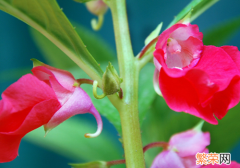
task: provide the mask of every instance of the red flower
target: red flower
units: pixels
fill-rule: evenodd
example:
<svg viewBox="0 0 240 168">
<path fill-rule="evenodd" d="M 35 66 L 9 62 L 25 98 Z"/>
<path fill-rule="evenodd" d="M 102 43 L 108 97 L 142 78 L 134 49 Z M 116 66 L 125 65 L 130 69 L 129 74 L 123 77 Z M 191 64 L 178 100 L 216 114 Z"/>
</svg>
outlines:
<svg viewBox="0 0 240 168">
<path fill-rule="evenodd" d="M 93 105 L 88 95 L 81 88 L 77 86 L 77 82 L 74 78 L 71 73 L 63 70 L 57 69 L 41 63 L 41 66 L 38 66 L 32 69 L 34 75 L 30 74 L 25 75 L 16 82 L 7 88 L 2 94 L 2 100 L 0 100 L 0 150 L 1 148 L 0 157 L 0 163 L 11 161 L 16 158 L 21 139 L 29 132 L 43 125 L 44 125 L 45 131 L 48 131 L 67 119 L 74 115 L 90 112 L 95 116 L 98 123 L 98 131 L 94 134 L 88 134 L 85 136 L 92 137 L 99 135 L 102 129 L 102 121 L 99 114 Z"/>
<path fill-rule="evenodd" d="M 200 33 L 197 25 L 185 24 L 179 23 L 164 31 L 159 37 L 154 54 L 154 61 L 156 68 L 154 76 L 154 83 L 155 90 L 163 96 L 170 108 L 178 112 L 183 111 L 201 118 L 212 124 L 217 124 L 218 122 L 214 116 L 215 115 L 218 119 L 222 119 L 230 108 L 234 107 L 240 101 L 240 85 L 239 81 L 240 71 L 240 53 L 236 47 L 232 46 L 214 47 L 216 46 L 204 46 L 202 42 L 202 33 Z M 159 83 L 160 89 L 156 87 Z"/>
</svg>

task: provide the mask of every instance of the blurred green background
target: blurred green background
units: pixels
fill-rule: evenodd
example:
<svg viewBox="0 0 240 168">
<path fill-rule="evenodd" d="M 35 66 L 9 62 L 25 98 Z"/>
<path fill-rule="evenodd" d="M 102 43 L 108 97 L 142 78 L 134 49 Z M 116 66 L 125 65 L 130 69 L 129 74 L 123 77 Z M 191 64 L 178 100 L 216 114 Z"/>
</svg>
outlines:
<svg viewBox="0 0 240 168">
<path fill-rule="evenodd" d="M 21 143 L 19 151 L 19 156 L 13 161 L 9 163 L 0 164 L 0 168 L 29 168 L 56 167 L 60 168 L 71 167 L 66 163 L 73 163 L 91 161 L 98 159 L 109 160 L 118 159 L 122 159 L 123 153 L 117 130 L 104 116 L 104 130 L 102 135 L 95 139 L 86 139 L 83 137 L 84 133 L 95 131 L 96 127 L 95 119 L 90 115 L 79 115 L 65 122 L 48 134 L 46 138 L 43 138 L 44 134 L 43 127 L 29 134 Z M 63 61 L 58 59 L 62 53 L 53 46 L 35 31 L 31 30 L 26 24 L 5 13 L 0 10 L 0 92 L 3 92 L 10 84 L 14 82 L 23 75 L 30 72 L 32 65 L 31 58 L 36 58 L 41 61 L 57 67 L 69 70 L 77 77 L 86 77 L 86 75 L 67 58 Z M 143 136 L 143 145 L 155 141 L 168 140 L 171 134 L 188 129 L 195 125 L 200 120 L 192 116 L 182 113 L 177 113 L 173 112 L 169 109 L 161 98 L 154 96 L 152 88 L 152 76 L 154 67 L 151 64 L 141 71 L 141 80 L 144 84 L 140 87 L 145 88 L 141 101 L 144 102 L 148 101 L 146 108 L 142 107 L 143 112 L 140 117 L 144 119 L 142 128 Z M 171 0 L 167 1 L 159 0 L 152 0 L 148 2 L 143 0 L 128 0 L 127 6 L 130 30 L 133 47 L 135 55 L 142 49 L 145 39 L 154 28 L 161 22 L 163 22 L 163 31 L 173 19 L 191 0 Z M 104 70 L 106 66 L 107 60 L 111 60 L 117 67 L 115 60 L 115 44 L 111 16 L 110 11 L 107 12 L 103 26 L 101 30 L 97 32 L 92 31 L 90 21 L 94 16 L 87 11 L 84 5 L 71 1 L 58 0 L 59 5 L 67 16 L 77 28 L 80 35 L 92 54 L 100 63 Z M 240 0 L 221 0 L 200 16 L 193 23 L 198 25 L 205 37 L 205 44 L 211 45 L 232 45 L 240 47 L 240 13 L 239 8 L 240 4 Z M 239 115 L 240 108 L 238 104 L 216 127 L 205 123 L 204 130 L 210 131 L 212 142 L 209 148 L 211 152 L 231 152 L 233 160 L 240 162 L 239 145 L 240 133 Z M 159 152 L 159 149 L 151 149 L 146 155 L 147 164 L 149 165 L 154 156 Z M 97 109 L 106 109 L 104 111 L 117 112 L 106 104 L 104 107 L 96 104 Z M 83 86 L 87 91 L 91 90 L 91 86 Z"/>
</svg>

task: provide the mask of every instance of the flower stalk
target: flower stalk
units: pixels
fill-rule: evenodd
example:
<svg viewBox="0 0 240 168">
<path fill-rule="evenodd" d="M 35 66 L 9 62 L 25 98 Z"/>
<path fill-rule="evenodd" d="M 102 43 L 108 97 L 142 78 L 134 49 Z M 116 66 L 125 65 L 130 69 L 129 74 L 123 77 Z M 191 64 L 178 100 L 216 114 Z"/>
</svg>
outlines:
<svg viewBox="0 0 240 168">
<path fill-rule="evenodd" d="M 117 108 L 120 114 L 122 128 L 124 151 L 125 153 L 126 167 L 129 168 L 135 167 L 140 168 L 145 168 L 144 156 L 143 153 L 140 128 L 138 112 L 138 81 L 139 73 L 138 66 L 135 61 L 131 43 L 128 25 L 126 10 L 126 4 L 125 0 L 112 0 L 107 2 L 111 10 L 113 19 L 114 28 L 118 59 L 119 65 L 120 75 L 123 79 L 121 86 L 123 92 L 122 105 Z"/>
<path fill-rule="evenodd" d="M 149 144 L 145 146 L 144 146 L 143 150 L 144 154 L 148 149 L 156 147 L 162 147 L 165 151 L 167 149 L 169 144 L 166 142 L 154 142 Z"/>
</svg>

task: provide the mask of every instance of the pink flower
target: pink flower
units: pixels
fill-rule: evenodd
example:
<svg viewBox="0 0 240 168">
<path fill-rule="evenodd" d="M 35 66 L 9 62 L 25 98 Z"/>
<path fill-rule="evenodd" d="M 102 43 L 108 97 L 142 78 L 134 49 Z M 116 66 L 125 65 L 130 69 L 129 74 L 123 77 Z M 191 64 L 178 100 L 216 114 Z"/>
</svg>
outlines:
<svg viewBox="0 0 240 168">
<path fill-rule="evenodd" d="M 76 114 L 91 113 L 95 116 L 98 124 L 98 131 L 94 134 L 87 134 L 86 137 L 94 137 L 100 134 L 102 127 L 102 121 L 100 115 L 95 108 L 86 92 L 77 86 L 77 82 L 74 78 L 71 73 L 63 70 L 57 69 L 41 63 L 41 66 L 34 67 L 32 71 L 34 75 L 30 74 L 25 75 L 16 82 L 9 86 L 2 94 L 2 100 L 0 100 L 0 150 L 1 148 L 0 157 L 0 163 L 11 161 L 16 158 L 21 139 L 29 132 L 43 125 L 44 125 L 45 131 L 49 131 L 65 120 Z"/>
<path fill-rule="evenodd" d="M 201 118 L 212 124 L 217 124 L 218 122 L 214 116 L 215 115 L 218 119 L 222 119 L 230 108 L 234 107 L 240 101 L 240 85 L 239 81 L 240 71 L 240 53 L 236 47 L 232 46 L 214 47 L 216 46 L 204 46 L 202 42 L 202 33 L 200 33 L 197 25 L 185 24 L 178 23 L 174 25 L 162 33 L 159 37 L 154 54 L 154 61 L 156 68 L 154 75 L 154 86 L 156 91 L 163 96 L 170 108 L 178 112 L 183 111 Z"/>
<path fill-rule="evenodd" d="M 210 143 L 210 135 L 208 132 L 204 133 L 200 131 L 195 129 L 192 129 L 187 131 L 173 135 L 170 140 L 168 148 L 162 151 L 154 160 L 151 166 L 151 168 L 197 168 L 202 166 L 200 165 L 196 165 L 196 160 L 195 156 L 197 152 L 203 153 L 202 152 L 208 153 L 208 149 L 206 148 Z"/>
<path fill-rule="evenodd" d="M 230 165 L 223 164 L 219 165 L 217 164 L 211 165 L 211 164 L 206 166 L 202 166 L 202 168 L 240 168 L 240 164 L 234 161 L 232 161 Z"/>
</svg>

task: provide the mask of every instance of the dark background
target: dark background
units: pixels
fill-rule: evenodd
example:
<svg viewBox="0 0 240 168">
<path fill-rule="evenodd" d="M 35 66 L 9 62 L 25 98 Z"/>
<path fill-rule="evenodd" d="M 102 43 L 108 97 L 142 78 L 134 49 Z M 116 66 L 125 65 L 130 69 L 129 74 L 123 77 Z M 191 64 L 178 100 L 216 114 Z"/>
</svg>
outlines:
<svg viewBox="0 0 240 168">
<path fill-rule="evenodd" d="M 29 32 L 28 26 L 24 23 L 5 13 L 0 11 L 0 92 L 3 92 L 14 80 L 3 81 L 13 70 L 20 69 L 31 69 L 32 63 L 30 59 L 34 57 L 46 63 L 46 61 L 35 44 Z M 131 38 L 135 55 L 142 49 L 144 40 L 147 36 L 159 23 L 163 21 L 163 30 L 171 22 L 174 16 L 178 14 L 191 0 L 148 0 L 127 0 L 127 6 L 128 14 Z M 70 167 L 66 164 L 73 161 L 69 160 L 57 154 L 48 151 L 37 146 L 31 144 L 23 140 L 20 146 L 20 157 L 9 163 L 0 164 L 0 168 L 28 168 L 32 167 L 36 168 L 49 167 Z M 204 32 L 213 26 L 229 19 L 239 17 L 240 15 L 240 0 L 221 0 L 199 17 L 193 23 L 199 25 L 200 31 Z M 94 16 L 87 11 L 84 5 L 73 2 L 75 1 L 58 0 L 58 2 L 69 19 L 82 25 L 91 30 L 90 21 Z M 95 32 L 99 35 L 115 49 L 115 44 L 110 10 L 108 11 L 105 17 L 105 21 L 102 28 L 99 32 Z M 225 45 L 232 45 L 240 47 L 240 31 Z M 232 152 L 232 160 L 236 160 L 240 163 L 240 155 L 238 154 L 240 147 L 240 143 Z M 107 123 L 108 128 L 113 126 Z"/>
</svg>

